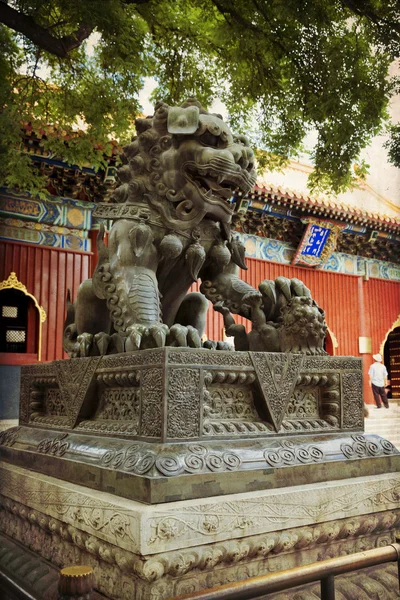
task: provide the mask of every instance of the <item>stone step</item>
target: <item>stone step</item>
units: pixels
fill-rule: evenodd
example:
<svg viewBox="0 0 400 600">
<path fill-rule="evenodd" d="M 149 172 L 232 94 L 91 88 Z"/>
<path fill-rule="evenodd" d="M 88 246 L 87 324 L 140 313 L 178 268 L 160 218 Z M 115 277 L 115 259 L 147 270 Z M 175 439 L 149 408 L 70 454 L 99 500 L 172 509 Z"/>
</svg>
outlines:
<svg viewBox="0 0 400 600">
<path fill-rule="evenodd" d="M 399 434 L 399 428 L 396 426 L 379 426 L 374 424 L 372 425 L 365 426 L 365 431 L 369 433 L 375 433 L 377 432 L 382 435 L 384 433 L 382 432 L 388 433 L 395 434 L 393 435 Z"/>
<path fill-rule="evenodd" d="M 400 439 L 400 437 L 396 431 L 396 433 L 390 432 L 386 432 L 374 430 L 375 431 L 368 431 L 365 433 L 369 434 L 378 435 L 384 438 L 391 439 Z"/>
<path fill-rule="evenodd" d="M 400 420 L 399 418 L 395 418 L 391 419 L 392 418 L 382 419 L 374 419 L 369 418 L 365 420 L 365 424 L 368 425 L 372 423 L 372 424 L 381 426 L 385 426 L 390 425 L 399 426 L 400 424 Z"/>
<path fill-rule="evenodd" d="M 385 412 L 378 411 L 378 415 L 373 413 L 372 414 L 370 413 L 366 419 L 366 420 L 371 421 L 390 421 L 394 422 L 395 421 L 400 422 L 400 413 L 393 413 L 389 411 L 391 410 L 381 409 L 385 411 Z"/>
<path fill-rule="evenodd" d="M 399 429 L 396 427 L 383 427 L 373 426 L 369 426 L 364 428 L 367 433 L 378 433 L 383 436 L 383 433 L 395 435 L 399 433 Z"/>
<path fill-rule="evenodd" d="M 366 419 L 365 422 L 365 426 L 366 428 L 375 427 L 385 428 L 389 427 L 390 428 L 394 428 L 398 427 L 400 431 L 400 419 L 392 419 L 394 420 L 388 419 L 384 420 Z"/>
<path fill-rule="evenodd" d="M 373 429 L 379 429 L 379 431 L 385 431 L 390 432 L 394 434 L 400 434 L 400 428 L 396 425 L 390 426 L 386 426 L 388 425 L 378 427 L 378 426 L 373 425 L 365 428 L 366 431 L 370 431 Z"/>
<path fill-rule="evenodd" d="M 395 426 L 395 427 L 381 427 L 373 425 L 371 426 L 365 427 L 365 431 L 370 433 L 374 433 L 378 431 L 380 432 L 384 432 L 388 433 L 395 434 L 399 433 L 399 428 Z"/>
<path fill-rule="evenodd" d="M 389 408 L 387 409 L 383 406 L 379 409 L 376 407 L 369 405 L 367 407 L 370 415 L 378 416 L 384 413 L 387 414 L 399 415 L 400 417 L 400 410 L 397 406 L 393 407 L 392 408 L 389 404 Z"/>
<path fill-rule="evenodd" d="M 400 418 L 399 416 L 395 416 L 387 415 L 387 417 L 385 418 L 368 417 L 365 422 L 369 422 L 378 423 L 382 425 L 387 424 L 400 424 Z"/>
<path fill-rule="evenodd" d="M 366 431 L 365 433 L 369 435 L 378 435 L 383 438 L 388 439 L 400 439 L 400 438 L 397 432 L 391 432 L 372 430 L 374 431 Z"/>
<path fill-rule="evenodd" d="M 372 427 L 368 427 L 370 428 L 365 428 L 366 433 L 377 433 L 380 435 L 386 434 L 397 435 L 399 434 L 398 429 L 391 429 Z"/>
<path fill-rule="evenodd" d="M 400 410 L 396 407 L 392 408 L 390 405 L 389 408 L 383 408 L 385 407 L 380 408 L 374 407 L 372 408 L 368 406 L 368 410 L 370 415 L 374 415 L 377 417 L 383 413 L 391 415 L 399 415 L 400 417 Z"/>
<path fill-rule="evenodd" d="M 369 419 L 365 419 L 365 426 L 370 426 L 370 425 L 383 427 L 390 426 L 388 427 L 393 427 L 400 426 L 400 420 L 399 418 L 391 419 L 390 418 L 386 419 L 379 419 L 381 420 L 368 418 Z"/>
<path fill-rule="evenodd" d="M 393 415 L 387 414 L 386 417 L 381 417 L 381 418 L 373 416 L 369 416 L 366 420 L 368 422 L 389 423 L 400 423 L 400 417 L 397 415 Z"/>
<path fill-rule="evenodd" d="M 380 409 L 373 405 L 367 405 L 369 416 L 365 418 L 365 432 L 379 435 L 392 443 L 400 450 L 400 408 L 398 404 L 390 402 L 389 405 L 389 410 L 383 407 Z"/>
<path fill-rule="evenodd" d="M 367 418 L 369 419 L 365 419 L 365 426 L 371 426 L 369 425 L 377 426 L 377 425 L 382 427 L 391 426 L 389 427 L 396 426 L 400 426 L 400 419 L 396 418 L 397 419 L 389 419 L 391 418 L 381 420 L 373 419 Z"/>
</svg>

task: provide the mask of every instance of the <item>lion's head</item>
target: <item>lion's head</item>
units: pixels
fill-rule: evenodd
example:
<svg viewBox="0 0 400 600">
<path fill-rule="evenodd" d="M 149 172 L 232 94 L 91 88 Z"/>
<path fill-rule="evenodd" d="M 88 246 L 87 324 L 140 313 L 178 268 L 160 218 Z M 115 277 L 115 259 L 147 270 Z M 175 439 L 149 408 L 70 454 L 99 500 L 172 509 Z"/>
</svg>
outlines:
<svg viewBox="0 0 400 600">
<path fill-rule="evenodd" d="M 230 223 L 232 212 L 231 198 L 234 190 L 238 188 L 244 193 L 248 192 L 255 183 L 254 155 L 245 136 L 234 135 L 219 115 L 208 113 L 196 99 L 190 99 L 179 107 L 171 107 L 164 103 L 157 103 L 153 117 L 136 119 L 137 136 L 125 147 L 122 157 L 123 164 L 118 173 L 121 184 L 114 192 L 113 199 L 118 202 L 136 203 L 146 201 L 161 214 L 166 225 L 190 228 L 206 217 L 225 223 Z"/>
</svg>

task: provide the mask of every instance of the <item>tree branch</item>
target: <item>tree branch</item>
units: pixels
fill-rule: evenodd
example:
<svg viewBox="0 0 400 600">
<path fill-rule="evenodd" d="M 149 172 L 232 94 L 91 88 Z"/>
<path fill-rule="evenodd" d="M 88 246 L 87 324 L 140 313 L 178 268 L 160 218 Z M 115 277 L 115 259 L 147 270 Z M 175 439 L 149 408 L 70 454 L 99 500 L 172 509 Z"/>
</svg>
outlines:
<svg viewBox="0 0 400 600">
<path fill-rule="evenodd" d="M 264 37 L 265 33 L 262 29 L 252 22 L 247 21 L 241 14 L 241 13 L 235 10 L 231 3 L 229 3 L 229 6 L 225 6 L 218 0 L 212 0 L 212 2 L 219 12 L 226 18 L 227 15 L 231 17 L 238 24 Z"/>
<path fill-rule="evenodd" d="M 364 2 L 358 3 L 357 0 L 341 0 L 341 3 L 345 6 L 352 12 L 357 15 L 368 19 L 371 21 L 379 28 L 383 26 L 388 26 L 394 32 L 400 33 L 400 23 L 394 19 L 398 18 L 398 13 L 394 15 L 394 18 L 387 17 L 379 15 L 379 13 L 373 10 L 373 8 Z"/>
<path fill-rule="evenodd" d="M 26 37 L 40 48 L 60 58 L 66 58 L 70 51 L 80 46 L 84 40 L 88 38 L 94 28 L 82 23 L 74 34 L 62 37 L 63 38 L 57 38 L 50 34 L 48 30 L 40 25 L 30 16 L 23 14 L 6 4 L 2 4 L 0 22 Z"/>
</svg>

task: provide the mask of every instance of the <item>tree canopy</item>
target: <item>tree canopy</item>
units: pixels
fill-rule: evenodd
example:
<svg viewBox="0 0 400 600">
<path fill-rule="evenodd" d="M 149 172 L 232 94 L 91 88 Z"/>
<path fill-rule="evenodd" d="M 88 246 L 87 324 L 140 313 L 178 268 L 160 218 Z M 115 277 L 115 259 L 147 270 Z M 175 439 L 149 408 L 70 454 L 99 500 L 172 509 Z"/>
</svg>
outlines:
<svg viewBox="0 0 400 600">
<path fill-rule="evenodd" d="M 126 141 L 141 110 L 138 98 L 145 77 L 155 77 L 157 85 L 153 98 L 176 104 L 193 94 L 207 107 L 217 98 L 225 103 L 234 129 L 250 133 L 261 165 L 278 165 L 297 155 L 308 132 L 316 131 L 317 141 L 310 155 L 316 167 L 310 181 L 312 188 L 340 192 L 353 183 L 355 162 L 361 177 L 366 167 L 360 159 L 360 152 L 385 125 L 388 102 L 396 87 L 396 81 L 388 76 L 389 65 L 400 54 L 400 12 L 398 0 L 104 0 L 10 0 L 0 4 L 0 184 L 37 192 L 43 185 L 40 174 L 33 169 L 29 157 L 20 150 L 21 124 L 29 122 L 34 130 L 45 134 L 45 148 L 71 164 L 90 164 L 97 168 L 104 166 L 111 138 Z M 399 166 L 398 125 L 394 124 L 390 157 Z M 85 124 L 80 133 L 76 131 L 80 122 Z"/>
</svg>

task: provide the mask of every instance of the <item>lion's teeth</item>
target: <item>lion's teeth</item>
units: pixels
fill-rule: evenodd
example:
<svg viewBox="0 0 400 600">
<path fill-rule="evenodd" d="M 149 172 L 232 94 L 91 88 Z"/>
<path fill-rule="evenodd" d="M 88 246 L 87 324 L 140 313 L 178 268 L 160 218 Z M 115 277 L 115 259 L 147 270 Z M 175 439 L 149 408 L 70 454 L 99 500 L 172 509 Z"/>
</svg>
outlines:
<svg viewBox="0 0 400 600">
<path fill-rule="evenodd" d="M 220 174 L 217 179 L 217 183 L 220 184 L 224 181 L 224 175 L 222 174 Z"/>
</svg>

